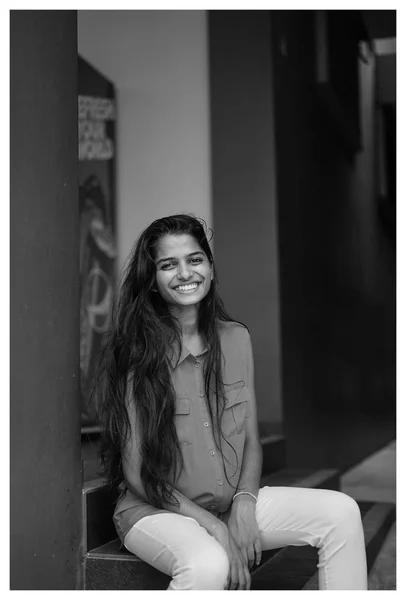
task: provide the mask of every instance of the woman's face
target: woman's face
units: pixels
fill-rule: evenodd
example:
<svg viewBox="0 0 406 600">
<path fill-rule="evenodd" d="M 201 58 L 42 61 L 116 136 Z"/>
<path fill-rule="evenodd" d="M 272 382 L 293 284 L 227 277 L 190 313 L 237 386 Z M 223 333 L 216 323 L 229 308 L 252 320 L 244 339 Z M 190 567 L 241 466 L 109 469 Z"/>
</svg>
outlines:
<svg viewBox="0 0 406 600">
<path fill-rule="evenodd" d="M 197 304 L 206 296 L 210 288 L 213 275 L 212 266 L 205 253 L 195 239 L 190 234 L 183 234 L 175 235 L 169 234 L 162 237 L 157 244 L 155 261 L 156 267 L 156 284 L 159 293 L 169 306 L 183 307 Z"/>
</svg>

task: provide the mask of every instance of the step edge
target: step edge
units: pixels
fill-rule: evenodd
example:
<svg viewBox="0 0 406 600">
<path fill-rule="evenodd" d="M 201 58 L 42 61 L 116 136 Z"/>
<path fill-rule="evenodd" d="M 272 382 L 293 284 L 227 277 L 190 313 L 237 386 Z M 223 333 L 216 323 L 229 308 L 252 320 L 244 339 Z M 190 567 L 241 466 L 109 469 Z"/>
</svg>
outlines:
<svg viewBox="0 0 406 600">
<path fill-rule="evenodd" d="M 101 477 L 100 477 L 83 483 L 82 488 L 82 494 L 85 495 L 99 489 L 106 487 L 108 484 L 106 480 Z"/>
<path fill-rule="evenodd" d="M 324 481 L 328 481 L 330 479 L 334 477 L 338 477 L 339 473 L 339 469 L 319 469 L 308 475 L 301 477 L 298 472 L 298 478 L 293 481 L 289 485 L 289 487 L 316 487 Z M 272 480 L 272 479 L 287 473 L 291 471 L 295 472 L 299 470 L 293 469 L 281 469 L 264 477 L 265 480 Z"/>
<path fill-rule="evenodd" d="M 268 434 L 270 435 L 262 436 L 260 437 L 260 441 L 261 445 L 265 445 L 269 444 L 276 443 L 283 441 L 285 441 L 285 436 L 282 434 Z"/>
<path fill-rule="evenodd" d="M 119 554 L 113 553 L 115 554 L 110 554 L 98 553 L 94 550 L 85 553 L 85 560 L 111 560 L 121 562 L 129 562 L 139 563 L 141 564 L 146 562 L 134 555 Z"/>
<path fill-rule="evenodd" d="M 319 469 L 312 474 L 297 482 L 301 485 L 295 484 L 296 487 L 316 487 L 316 482 L 318 482 L 317 485 L 332 478 L 336 476 L 338 477 L 339 469 Z M 313 485 L 313 481 L 315 482 Z"/>
</svg>

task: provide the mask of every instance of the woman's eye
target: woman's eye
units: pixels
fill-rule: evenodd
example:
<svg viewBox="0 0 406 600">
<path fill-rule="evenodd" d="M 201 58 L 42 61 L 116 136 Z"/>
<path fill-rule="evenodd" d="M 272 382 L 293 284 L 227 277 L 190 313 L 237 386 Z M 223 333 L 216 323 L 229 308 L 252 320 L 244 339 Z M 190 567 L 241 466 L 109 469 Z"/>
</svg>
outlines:
<svg viewBox="0 0 406 600">
<path fill-rule="evenodd" d="M 166 270 L 167 270 L 175 266 L 175 263 L 171 262 L 173 263 L 166 263 L 162 264 L 161 269 Z"/>
<path fill-rule="evenodd" d="M 195 257 L 197 258 L 192 258 L 190 262 L 194 264 L 197 264 L 202 262 L 204 260 L 200 257 Z"/>
</svg>

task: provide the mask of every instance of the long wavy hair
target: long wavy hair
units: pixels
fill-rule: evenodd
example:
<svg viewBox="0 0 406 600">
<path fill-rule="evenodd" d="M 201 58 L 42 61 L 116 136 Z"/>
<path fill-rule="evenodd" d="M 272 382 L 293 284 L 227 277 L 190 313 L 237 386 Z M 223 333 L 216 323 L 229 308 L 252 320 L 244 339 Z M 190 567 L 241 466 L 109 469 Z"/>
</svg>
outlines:
<svg viewBox="0 0 406 600">
<path fill-rule="evenodd" d="M 138 432 L 141 434 L 141 479 L 149 502 L 160 509 L 166 504 L 177 504 L 172 492 L 183 462 L 175 427 L 175 392 L 171 381 L 171 354 L 175 348 L 181 349 L 181 324 L 171 313 L 167 305 L 156 290 L 156 247 L 163 235 L 191 234 L 204 252 L 213 267 L 213 279 L 208 294 L 200 301 L 198 327 L 208 347 L 207 359 L 204 366 L 205 397 L 215 399 L 207 402 L 212 419 L 215 418 L 221 435 L 219 440 L 215 440 L 224 462 L 224 456 L 221 451 L 221 438 L 225 439 L 221 433 L 221 416 L 224 409 L 224 385 L 222 380 L 222 354 L 218 332 L 218 321 L 231 321 L 216 290 L 217 278 L 212 254 L 206 234 L 206 225 L 203 220 L 183 213 L 156 220 L 141 233 L 129 257 L 112 305 L 111 326 L 105 338 L 94 392 L 101 427 L 101 471 L 114 491 L 124 493 L 126 486 L 122 467 L 122 451 L 130 433 L 131 424 L 125 402 L 134 402 Z"/>
</svg>

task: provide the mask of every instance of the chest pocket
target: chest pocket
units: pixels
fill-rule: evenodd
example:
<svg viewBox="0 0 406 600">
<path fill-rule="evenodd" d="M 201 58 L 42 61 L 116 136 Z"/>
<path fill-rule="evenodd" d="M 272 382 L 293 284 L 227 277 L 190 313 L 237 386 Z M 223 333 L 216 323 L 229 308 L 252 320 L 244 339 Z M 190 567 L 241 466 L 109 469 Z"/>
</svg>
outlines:
<svg viewBox="0 0 406 600">
<path fill-rule="evenodd" d="M 223 433 L 226 437 L 230 437 L 239 433 L 243 430 L 248 411 L 248 407 L 249 393 L 245 385 L 241 385 L 232 389 L 226 389 L 226 402 L 221 424 Z"/>
<path fill-rule="evenodd" d="M 175 407 L 175 425 L 178 438 L 180 446 L 184 446 L 188 445 L 192 443 L 192 431 L 190 409 L 190 401 L 188 397 L 177 397 Z"/>
</svg>

